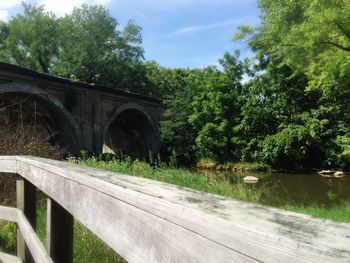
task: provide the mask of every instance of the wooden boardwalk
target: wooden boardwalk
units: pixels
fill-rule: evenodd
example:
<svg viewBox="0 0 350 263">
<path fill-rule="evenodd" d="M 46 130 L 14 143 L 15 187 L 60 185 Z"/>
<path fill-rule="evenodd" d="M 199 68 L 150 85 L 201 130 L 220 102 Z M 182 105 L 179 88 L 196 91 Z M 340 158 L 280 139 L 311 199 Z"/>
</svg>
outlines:
<svg viewBox="0 0 350 263">
<path fill-rule="evenodd" d="M 72 259 L 72 232 L 73 218 L 77 219 L 129 262 L 279 262 L 350 262 L 350 224 L 345 224 L 313 218 L 309 216 L 235 200 L 146 179 L 84 167 L 63 162 L 31 157 L 0 157 L 0 173 L 18 173 L 24 180 L 17 183 L 19 209 L 0 207 L 0 218 L 9 221 L 17 222 L 20 234 L 17 243 L 21 248 L 18 257 L 25 261 L 70 263 Z M 41 244 L 32 228 L 35 223 L 35 188 L 39 189 L 49 196 L 48 225 L 48 250 Z M 16 262 L 16 258 L 0 254 L 0 262 Z"/>
</svg>

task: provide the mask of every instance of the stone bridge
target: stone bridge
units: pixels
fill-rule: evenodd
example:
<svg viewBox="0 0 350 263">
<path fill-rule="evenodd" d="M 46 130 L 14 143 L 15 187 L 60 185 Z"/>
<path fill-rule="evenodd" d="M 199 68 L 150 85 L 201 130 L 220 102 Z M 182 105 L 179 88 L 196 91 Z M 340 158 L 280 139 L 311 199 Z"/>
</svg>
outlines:
<svg viewBox="0 0 350 263">
<path fill-rule="evenodd" d="M 120 154 L 133 154 L 144 155 L 150 152 L 156 153 L 160 148 L 159 123 L 162 107 L 161 101 L 155 98 L 119 90 L 99 86 L 75 81 L 34 71 L 6 63 L 0 63 L 0 106 L 8 105 L 15 101 L 23 112 L 32 116 L 31 121 L 24 123 L 28 129 L 43 134 L 64 148 L 66 152 L 77 153 L 81 150 L 85 150 L 97 153 L 106 152 Z"/>
</svg>

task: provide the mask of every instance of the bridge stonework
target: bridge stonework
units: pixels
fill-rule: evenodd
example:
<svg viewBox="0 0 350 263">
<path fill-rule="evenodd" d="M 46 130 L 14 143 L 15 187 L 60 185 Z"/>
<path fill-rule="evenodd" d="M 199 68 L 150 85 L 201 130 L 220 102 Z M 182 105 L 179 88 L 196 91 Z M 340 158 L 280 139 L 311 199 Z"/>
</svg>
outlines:
<svg viewBox="0 0 350 263">
<path fill-rule="evenodd" d="M 149 152 L 156 153 L 160 147 L 160 141 L 159 122 L 163 108 L 161 101 L 155 98 L 124 91 L 89 84 L 41 73 L 6 63 L 0 63 L 0 96 L 1 100 L 7 97 L 20 97 L 29 105 L 36 105 L 25 107 L 27 111 L 41 110 L 42 123 L 52 128 L 45 128 L 52 130 L 60 135 L 60 143 L 68 152 L 77 153 L 82 149 L 96 153 L 107 152 L 120 153 L 135 152 L 145 154 Z"/>
</svg>

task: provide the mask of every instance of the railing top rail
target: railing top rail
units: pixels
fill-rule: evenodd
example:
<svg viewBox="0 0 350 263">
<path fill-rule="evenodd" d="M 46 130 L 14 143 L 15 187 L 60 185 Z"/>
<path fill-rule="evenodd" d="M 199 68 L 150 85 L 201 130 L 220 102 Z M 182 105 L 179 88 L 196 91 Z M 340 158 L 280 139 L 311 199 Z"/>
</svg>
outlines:
<svg viewBox="0 0 350 263">
<path fill-rule="evenodd" d="M 285 262 L 289 261 L 308 262 L 350 262 L 350 225 L 312 218 L 308 216 L 231 199 L 146 179 L 84 167 L 64 162 L 24 156 L 0 157 L 0 172 L 15 172 L 22 176 L 57 202 L 128 261 L 133 262 L 256 262 Z"/>
</svg>

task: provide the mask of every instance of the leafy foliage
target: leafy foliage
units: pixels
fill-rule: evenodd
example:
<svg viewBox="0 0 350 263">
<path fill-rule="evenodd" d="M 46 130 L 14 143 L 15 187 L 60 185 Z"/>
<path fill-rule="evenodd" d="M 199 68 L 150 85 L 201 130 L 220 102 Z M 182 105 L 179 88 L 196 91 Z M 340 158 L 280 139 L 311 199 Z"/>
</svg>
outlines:
<svg viewBox="0 0 350 263">
<path fill-rule="evenodd" d="M 123 29 L 119 29 L 117 20 L 112 17 L 104 7 L 83 5 L 74 9 L 72 13 L 62 18 L 58 18 L 54 15 L 45 11 L 43 6 L 30 5 L 23 3 L 24 12 L 11 18 L 8 23 L 0 22 L 0 57 L 2 61 L 26 67 L 43 72 L 55 74 L 82 81 L 142 93 L 147 93 L 146 86 L 146 74 L 143 64 L 143 54 L 141 30 L 133 21 L 129 21 Z"/>
<path fill-rule="evenodd" d="M 45 13 L 43 7 L 37 7 L 23 3 L 24 10 L 24 14 L 19 14 L 13 18 L 7 23 L 1 22 L 0 27 L 0 60 L 37 70 L 38 70 L 48 73 L 58 55 L 59 47 L 58 42 L 59 32 L 57 18 L 51 13 Z"/>
<path fill-rule="evenodd" d="M 203 70 L 202 75 L 202 79 L 197 88 L 197 91 L 192 103 L 194 113 L 189 117 L 189 121 L 194 127 L 198 133 L 196 140 L 197 147 L 202 156 L 209 157 L 216 159 L 227 159 L 232 160 L 237 159 L 233 142 L 233 127 L 239 123 L 240 111 L 242 104 L 242 100 L 241 96 L 242 88 L 241 81 L 244 70 L 244 64 L 238 58 L 238 54 L 232 55 L 226 53 L 224 57 L 220 62 L 223 68 L 223 71 L 210 67 Z"/>
</svg>

